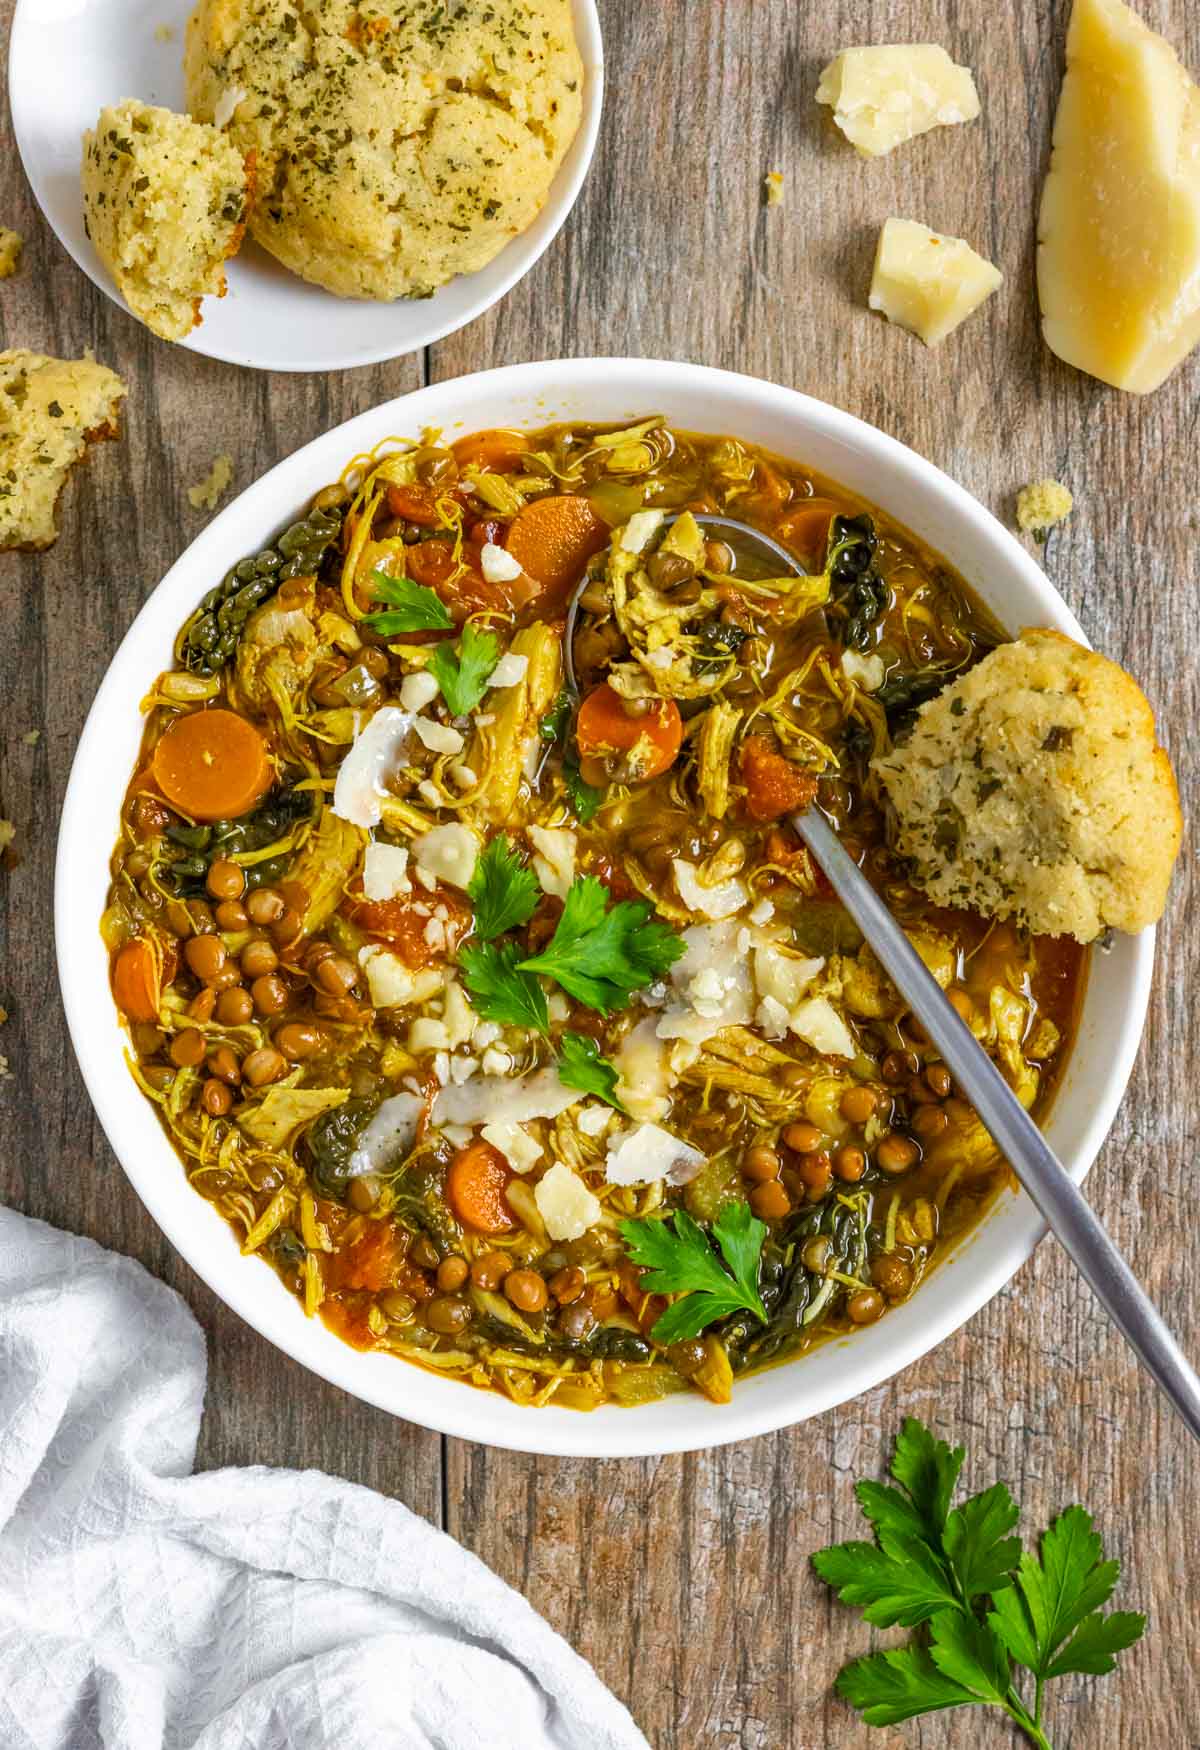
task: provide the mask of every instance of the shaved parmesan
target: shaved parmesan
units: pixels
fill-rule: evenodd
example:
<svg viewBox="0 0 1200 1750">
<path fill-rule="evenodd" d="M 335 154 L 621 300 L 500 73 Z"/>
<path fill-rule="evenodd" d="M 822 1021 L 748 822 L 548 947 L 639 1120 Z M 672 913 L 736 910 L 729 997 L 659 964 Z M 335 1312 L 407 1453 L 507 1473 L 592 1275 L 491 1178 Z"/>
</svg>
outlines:
<svg viewBox="0 0 1200 1750">
<path fill-rule="evenodd" d="M 453 822 L 432 829 L 415 842 L 413 849 L 418 875 L 430 889 L 442 880 L 465 890 L 473 876 L 480 848 L 478 836 L 462 823 Z"/>
<path fill-rule="evenodd" d="M 557 1241 L 568 1241 L 580 1238 L 601 1216 L 601 1203 L 579 1176 L 563 1163 L 555 1162 L 534 1188 L 534 1198 L 550 1239 Z"/>
<path fill-rule="evenodd" d="M 672 1002 L 657 1021 L 656 1032 L 660 1040 L 682 1039 L 698 1047 L 725 1027 L 749 1023 L 752 1012 L 752 991 L 747 954 L 738 946 L 742 932 L 731 923 L 692 926 L 682 934 L 685 951 L 671 969 Z"/>
<path fill-rule="evenodd" d="M 483 1126 L 481 1133 L 484 1140 L 504 1155 L 513 1171 L 525 1175 L 543 1155 L 543 1147 L 519 1124 L 491 1123 Z"/>
<path fill-rule="evenodd" d="M 511 1080 L 498 1087 L 495 1078 L 481 1077 L 468 1082 L 460 1088 L 444 1090 L 436 1099 L 433 1110 L 433 1123 L 438 1126 L 445 1124 L 478 1125 L 485 1123 L 522 1123 L 539 1118 L 554 1118 L 581 1099 L 580 1092 L 563 1086 L 555 1066 L 548 1066 L 529 1075 Z"/>
<path fill-rule="evenodd" d="M 397 707 L 385 706 L 378 710 L 355 740 L 338 769 L 332 805 L 333 814 L 364 829 L 372 827 L 380 822 L 382 801 L 388 794 L 385 781 L 394 774 L 403 762 L 405 744 L 413 726 L 413 716 Z"/>
<path fill-rule="evenodd" d="M 664 1180 L 675 1186 L 685 1185 L 698 1175 L 708 1161 L 704 1154 L 652 1123 L 643 1123 L 633 1130 L 622 1133 L 609 1141 L 606 1165 L 606 1179 L 613 1184 L 628 1186 L 652 1183 Z"/>
<path fill-rule="evenodd" d="M 481 549 L 480 559 L 481 571 L 486 581 L 496 584 L 515 580 L 521 576 L 523 568 L 516 558 L 504 548 L 493 542 L 486 542 Z"/>
<path fill-rule="evenodd" d="M 437 681 L 433 675 L 427 671 L 421 670 L 406 676 L 401 684 L 399 696 L 404 709 L 414 713 L 421 710 L 438 696 L 439 689 Z"/>
<path fill-rule="evenodd" d="M 531 825 L 527 830 L 527 835 L 534 848 L 534 868 L 543 889 L 546 893 L 564 900 L 575 878 L 577 840 L 574 831 L 564 828 L 549 828 Z"/>
<path fill-rule="evenodd" d="M 465 744 L 463 735 L 451 726 L 417 716 L 414 721 L 413 726 L 418 737 L 427 749 L 438 754 L 455 754 L 461 752 Z"/>
<path fill-rule="evenodd" d="M 670 1106 L 667 1049 L 656 1033 L 656 1019 L 652 1016 L 642 1020 L 620 1044 L 613 1057 L 620 1076 L 616 1093 L 626 1111 L 635 1119 L 652 1121 L 664 1115 Z"/>
<path fill-rule="evenodd" d="M 603 1134 L 614 1118 L 613 1109 L 594 1101 L 584 1106 L 576 1117 L 576 1125 L 583 1134 L 593 1138 Z"/>
<path fill-rule="evenodd" d="M 386 1166 L 397 1156 L 407 1154 L 413 1146 L 425 1104 L 423 1099 L 411 1093 L 401 1092 L 385 1100 L 360 1134 L 355 1148 L 350 1157 L 351 1174 L 357 1176 L 375 1172 Z"/>
<path fill-rule="evenodd" d="M 529 666 L 529 657 L 524 654 L 510 652 L 502 656 L 488 678 L 488 685 L 492 688 L 509 688 L 517 685 L 524 680 Z"/>
<path fill-rule="evenodd" d="M 857 1047 L 846 1023 L 825 997 L 815 997 L 804 1002 L 793 1012 L 790 1022 L 791 1029 L 821 1054 L 853 1058 L 857 1053 Z"/>
<path fill-rule="evenodd" d="M 760 997 L 774 999 L 790 1012 L 795 1008 L 814 979 L 823 969 L 826 963 L 823 958 L 804 958 L 787 952 L 775 945 L 764 943 L 754 951 L 754 975 Z"/>
<path fill-rule="evenodd" d="M 679 897 L 690 911 L 715 919 L 722 919 L 733 915 L 745 907 L 749 898 L 745 885 L 735 878 L 710 886 L 703 885 L 695 866 L 681 858 L 675 858 L 672 865 Z"/>
<path fill-rule="evenodd" d="M 363 890 L 366 900 L 374 902 L 386 901 L 411 892 L 411 885 L 407 872 L 409 854 L 408 849 L 373 841 L 366 848 L 363 870 Z"/>
<path fill-rule="evenodd" d="M 635 512 L 619 535 L 617 544 L 626 552 L 636 554 L 643 552 L 649 541 L 665 520 L 665 513 L 660 510 L 645 510 Z"/>
<path fill-rule="evenodd" d="M 408 1006 L 426 1001 L 442 988 L 443 976 L 437 969 L 427 968 L 414 972 L 393 951 L 376 944 L 369 944 L 360 950 L 359 962 L 365 972 L 372 1004 L 376 1008 Z"/>
<path fill-rule="evenodd" d="M 788 1009 L 774 997 L 767 996 L 762 999 L 755 1013 L 756 1024 L 765 1037 L 772 1040 L 784 1037 L 789 1030 L 790 1018 Z"/>
<path fill-rule="evenodd" d="M 866 691 L 874 692 L 883 684 L 885 669 L 882 659 L 876 654 L 863 656 L 852 650 L 846 649 L 841 656 L 841 668 L 846 677 Z"/>
</svg>

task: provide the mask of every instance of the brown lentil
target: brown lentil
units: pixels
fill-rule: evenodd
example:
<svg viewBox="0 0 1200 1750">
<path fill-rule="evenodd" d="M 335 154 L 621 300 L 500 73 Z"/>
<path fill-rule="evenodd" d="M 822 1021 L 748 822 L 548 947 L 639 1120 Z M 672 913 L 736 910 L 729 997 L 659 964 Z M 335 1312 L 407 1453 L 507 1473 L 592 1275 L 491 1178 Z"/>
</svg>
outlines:
<svg viewBox="0 0 1200 1750">
<path fill-rule="evenodd" d="M 211 1074 L 232 1086 L 240 1085 L 242 1077 L 239 1062 L 230 1047 L 222 1045 L 215 1048 L 208 1056 L 208 1067 Z"/>
<path fill-rule="evenodd" d="M 281 915 L 285 909 L 283 898 L 274 888 L 262 887 L 251 892 L 246 901 L 246 910 L 251 921 L 258 926 L 266 926 L 275 922 Z"/>
<path fill-rule="evenodd" d="M 216 999 L 215 1010 L 216 1019 L 223 1025 L 230 1026 L 243 1025 L 252 1019 L 254 1006 L 250 993 L 241 986 L 235 986 L 222 991 Z"/>
<path fill-rule="evenodd" d="M 245 1080 L 252 1088 L 262 1087 L 280 1078 L 286 1071 L 286 1062 L 279 1052 L 270 1047 L 262 1047 L 250 1053 L 242 1062 L 242 1073 Z"/>
<path fill-rule="evenodd" d="M 500 1287 L 513 1265 L 508 1255 L 502 1252 L 492 1252 L 475 1258 L 471 1263 L 470 1270 L 472 1284 L 483 1291 L 494 1292 Z"/>
<path fill-rule="evenodd" d="M 792 1206 L 790 1197 L 780 1180 L 776 1179 L 768 1182 L 756 1185 L 749 1195 L 749 1201 L 754 1214 L 764 1220 L 780 1219 L 789 1213 Z"/>
<path fill-rule="evenodd" d="M 741 1171 L 744 1177 L 755 1182 L 765 1182 L 778 1178 L 781 1167 L 781 1159 L 777 1151 L 769 1146 L 758 1145 L 748 1149 L 742 1158 Z"/>
<path fill-rule="evenodd" d="M 560 1305 L 565 1306 L 579 1299 L 586 1286 L 586 1278 L 583 1271 L 576 1266 L 565 1266 L 554 1273 L 549 1280 L 549 1289 Z"/>
<path fill-rule="evenodd" d="M 549 1296 L 546 1283 L 538 1272 L 530 1269 L 517 1268 L 510 1271 L 505 1278 L 503 1287 L 505 1296 L 517 1310 L 528 1313 L 540 1312 L 547 1307 Z"/>
<path fill-rule="evenodd" d="M 230 859 L 218 858 L 210 864 L 206 878 L 206 889 L 211 897 L 218 900 L 238 900 L 245 890 L 246 880 L 244 872 L 238 864 Z"/>
<path fill-rule="evenodd" d="M 188 967 L 197 978 L 206 983 L 218 976 L 226 966 L 228 956 L 225 948 L 218 935 L 195 935 L 184 944 L 184 958 Z"/>
<path fill-rule="evenodd" d="M 881 1140 L 876 1151 L 876 1165 L 885 1173 L 898 1174 L 906 1171 L 913 1166 L 919 1157 L 919 1147 L 912 1140 L 892 1132 Z"/>
<path fill-rule="evenodd" d="M 457 1295 L 441 1294 L 430 1300 L 424 1309 L 423 1318 L 429 1329 L 437 1334 L 451 1336 L 462 1332 L 472 1322 L 473 1312 L 470 1303 Z"/>
<path fill-rule="evenodd" d="M 469 1274 L 469 1267 L 466 1259 L 459 1255 L 450 1255 L 442 1260 L 437 1269 L 436 1276 L 437 1287 L 443 1292 L 449 1293 L 461 1288 L 467 1281 Z"/>
<path fill-rule="evenodd" d="M 876 1321 L 883 1314 L 885 1303 L 882 1295 L 873 1290 L 862 1290 L 850 1296 L 847 1302 L 846 1311 L 851 1322 L 857 1325 L 865 1325 Z"/>
<path fill-rule="evenodd" d="M 203 1035 L 197 1029 L 187 1029 L 175 1036 L 169 1049 L 170 1060 L 179 1068 L 192 1068 L 197 1066 L 204 1060 L 206 1047 Z"/>
<path fill-rule="evenodd" d="M 876 1112 L 879 1099 L 874 1089 L 865 1085 L 849 1088 L 842 1096 L 839 1105 L 840 1114 L 850 1123 L 863 1126 Z"/>
<path fill-rule="evenodd" d="M 265 939 L 255 939 L 247 944 L 241 953 L 240 964 L 243 976 L 252 980 L 273 972 L 279 964 L 279 958 L 274 946 Z"/>
<path fill-rule="evenodd" d="M 816 1125 L 806 1121 L 801 1121 L 789 1125 L 784 1129 L 782 1138 L 787 1147 L 798 1153 L 810 1153 L 819 1149 L 823 1134 Z"/>
</svg>

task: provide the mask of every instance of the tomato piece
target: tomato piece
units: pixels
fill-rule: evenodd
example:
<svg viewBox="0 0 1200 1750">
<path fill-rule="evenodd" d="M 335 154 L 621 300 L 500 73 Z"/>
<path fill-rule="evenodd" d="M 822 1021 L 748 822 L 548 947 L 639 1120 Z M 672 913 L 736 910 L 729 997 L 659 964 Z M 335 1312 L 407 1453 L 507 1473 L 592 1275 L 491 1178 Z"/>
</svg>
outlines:
<svg viewBox="0 0 1200 1750">
<path fill-rule="evenodd" d="M 448 495 L 422 483 L 405 484 L 389 484 L 386 489 L 386 500 L 388 509 L 392 517 L 401 518 L 419 526 L 436 527 L 442 520 L 437 508 L 438 499 Z"/>
<path fill-rule="evenodd" d="M 650 702 L 625 700 L 604 682 L 589 693 L 581 705 L 577 722 L 577 744 L 582 757 L 618 754 L 630 755 L 628 775 L 635 781 L 646 781 L 671 768 L 682 746 L 683 725 L 679 709 L 673 700 L 661 699 Z M 649 708 L 637 712 L 637 708 L 647 703 Z"/>
<path fill-rule="evenodd" d="M 391 946 L 411 970 L 419 970 L 446 958 L 456 947 L 469 928 L 472 913 L 465 900 L 448 888 L 438 887 L 434 892 L 400 896 L 382 901 L 368 901 L 359 889 L 347 892 L 340 909 L 350 922 Z M 445 908 L 445 945 L 431 946 L 425 935 L 430 921 L 428 910 L 424 915 L 413 909 L 418 898 L 426 908 Z"/>
<path fill-rule="evenodd" d="M 364 1232 L 349 1247 L 323 1257 L 324 1275 L 327 1286 L 335 1290 L 344 1289 L 377 1292 L 391 1285 L 405 1251 L 395 1223 L 387 1220 L 371 1221 Z"/>
<path fill-rule="evenodd" d="M 742 745 L 739 768 L 741 779 L 746 788 L 745 806 L 751 819 L 758 822 L 774 821 L 786 814 L 800 811 L 809 805 L 817 791 L 817 779 L 813 773 L 802 771 L 761 737 L 750 737 Z"/>
</svg>

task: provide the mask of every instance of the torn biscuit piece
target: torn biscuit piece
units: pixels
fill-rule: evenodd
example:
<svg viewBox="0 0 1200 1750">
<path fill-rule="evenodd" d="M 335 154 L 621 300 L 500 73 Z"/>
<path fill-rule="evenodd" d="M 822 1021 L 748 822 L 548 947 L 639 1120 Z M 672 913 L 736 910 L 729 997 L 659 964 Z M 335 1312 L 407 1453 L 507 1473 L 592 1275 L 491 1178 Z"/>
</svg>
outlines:
<svg viewBox="0 0 1200 1750">
<path fill-rule="evenodd" d="M 0 549 L 43 550 L 57 540 L 56 504 L 71 467 L 83 456 L 89 443 L 117 435 L 119 408 L 127 387 L 115 373 L 93 360 L 64 361 L 22 350 L 0 352 Z"/>
<path fill-rule="evenodd" d="M 82 180 L 87 233 L 132 313 L 162 339 L 183 340 L 201 320 L 201 302 L 205 295 L 225 296 L 225 264 L 242 243 L 254 190 L 254 161 L 217 128 L 131 99 L 102 111 L 95 129 L 84 134 Z"/>
</svg>

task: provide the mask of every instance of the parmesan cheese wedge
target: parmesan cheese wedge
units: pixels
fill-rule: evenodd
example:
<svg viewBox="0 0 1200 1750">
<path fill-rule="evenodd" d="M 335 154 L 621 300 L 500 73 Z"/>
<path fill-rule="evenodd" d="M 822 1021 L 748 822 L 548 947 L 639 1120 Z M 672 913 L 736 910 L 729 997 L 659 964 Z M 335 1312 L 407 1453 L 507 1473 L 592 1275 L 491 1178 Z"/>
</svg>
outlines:
<svg viewBox="0 0 1200 1750">
<path fill-rule="evenodd" d="M 1067 66 L 1055 123 L 1051 164 L 1043 192 L 1039 221 L 1038 282 L 1045 342 L 1061 360 L 1115 387 L 1140 394 L 1156 389 L 1200 340 L 1200 92 L 1169 45 L 1120 0 L 1075 0 L 1066 45 Z"/>
<path fill-rule="evenodd" d="M 942 47 L 934 44 L 892 44 L 844 49 L 821 73 L 815 100 L 833 108 L 836 125 L 862 157 L 885 155 L 902 143 L 939 126 L 964 123 L 979 117 L 980 105 L 971 70 L 954 62 Z"/>
<path fill-rule="evenodd" d="M 869 298 L 870 307 L 883 313 L 888 320 L 913 332 L 929 346 L 934 348 L 952 332 L 1002 284 L 1002 274 L 961 239 L 942 235 L 913 220 L 889 218 L 881 230 Z"/>
</svg>

